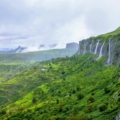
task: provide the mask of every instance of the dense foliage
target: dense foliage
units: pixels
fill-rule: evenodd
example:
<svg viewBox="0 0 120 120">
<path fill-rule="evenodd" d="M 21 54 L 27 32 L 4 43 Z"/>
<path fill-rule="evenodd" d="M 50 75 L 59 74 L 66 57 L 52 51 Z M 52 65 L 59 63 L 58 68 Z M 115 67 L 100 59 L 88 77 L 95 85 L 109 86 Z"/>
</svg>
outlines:
<svg viewBox="0 0 120 120">
<path fill-rule="evenodd" d="M 117 55 L 114 57 L 115 61 L 111 64 L 105 64 L 109 54 L 104 54 L 103 56 L 98 59 L 98 55 L 87 53 L 83 55 L 75 55 L 71 57 L 67 57 L 66 55 L 70 56 L 75 53 L 75 51 L 63 49 L 59 50 L 52 50 L 48 51 L 18 54 L 1 54 L 0 57 L 0 120 L 114 120 L 116 116 L 120 113 L 120 69 L 116 63 L 119 62 L 119 50 L 120 28 L 115 30 L 115 31 L 92 38 L 94 42 L 99 39 L 108 41 L 112 37 L 114 37 L 115 47 L 115 51 L 111 53 Z M 108 46 L 109 45 L 105 44 L 106 49 L 108 53 Z M 49 61 L 40 62 L 40 61 L 49 59 Z M 39 62 L 35 63 L 33 63 L 38 60 Z M 59 58 L 64 57 L 66 58 Z"/>
<path fill-rule="evenodd" d="M 96 61 L 95 55 L 89 54 L 83 55 L 77 55 L 70 57 L 53 59 L 49 61 L 43 62 L 39 62 L 35 64 L 30 69 L 21 72 L 9 80 L 4 82 L 0 84 L 0 102 L 5 104 L 1 104 L 0 115 L 0 119 L 13 120 L 72 120 L 113 120 L 120 110 L 120 68 L 112 65 L 105 66 L 106 57 L 103 57 Z M 6 100 L 4 103 L 4 99 Z"/>
</svg>

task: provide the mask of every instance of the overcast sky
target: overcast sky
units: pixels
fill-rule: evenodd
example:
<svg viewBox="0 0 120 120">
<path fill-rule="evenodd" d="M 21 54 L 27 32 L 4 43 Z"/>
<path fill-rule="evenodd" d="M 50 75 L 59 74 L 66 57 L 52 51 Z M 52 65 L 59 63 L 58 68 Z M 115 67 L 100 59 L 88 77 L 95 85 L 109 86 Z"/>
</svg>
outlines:
<svg viewBox="0 0 120 120">
<path fill-rule="evenodd" d="M 15 47 L 20 45 L 23 46 L 33 45 L 46 44 L 59 44 L 59 46 L 64 46 L 66 42 L 67 43 L 72 42 L 77 42 L 83 39 L 87 38 L 91 36 L 94 36 L 111 31 L 115 29 L 120 26 L 120 0 L 0 0 L 0 47 Z"/>
</svg>

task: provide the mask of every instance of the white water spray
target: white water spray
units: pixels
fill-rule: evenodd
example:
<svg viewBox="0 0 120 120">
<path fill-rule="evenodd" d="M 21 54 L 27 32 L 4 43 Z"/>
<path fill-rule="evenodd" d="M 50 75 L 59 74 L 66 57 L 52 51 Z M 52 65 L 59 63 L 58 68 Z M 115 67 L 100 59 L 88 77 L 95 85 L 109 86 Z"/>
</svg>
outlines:
<svg viewBox="0 0 120 120">
<path fill-rule="evenodd" d="M 99 58 L 102 57 L 103 50 L 104 44 L 105 43 L 104 41 L 100 49 Z"/>
<path fill-rule="evenodd" d="M 94 54 L 97 54 L 98 44 L 99 46 L 99 41 L 98 41 L 95 48 Z"/>
<path fill-rule="evenodd" d="M 85 43 L 84 48 L 83 54 L 87 53 L 86 52 L 86 45 Z"/>
<path fill-rule="evenodd" d="M 110 44 L 110 39 L 109 42 L 109 46 L 108 57 L 107 63 L 110 64 L 110 57 L 111 59 L 110 51 L 111 53 L 110 49 L 111 45 Z"/>
</svg>

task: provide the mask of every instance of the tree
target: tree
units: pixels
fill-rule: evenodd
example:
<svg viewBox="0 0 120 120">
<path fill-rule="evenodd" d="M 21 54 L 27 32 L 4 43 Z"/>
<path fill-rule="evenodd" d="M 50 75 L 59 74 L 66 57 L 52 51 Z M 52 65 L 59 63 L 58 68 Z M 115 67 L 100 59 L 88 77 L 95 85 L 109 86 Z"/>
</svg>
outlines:
<svg viewBox="0 0 120 120">
<path fill-rule="evenodd" d="M 37 101 L 35 97 L 33 97 L 32 102 L 32 103 L 36 103 Z"/>
<path fill-rule="evenodd" d="M 82 93 L 78 93 L 77 96 L 78 100 L 80 100 L 85 97 L 83 95 Z"/>
</svg>

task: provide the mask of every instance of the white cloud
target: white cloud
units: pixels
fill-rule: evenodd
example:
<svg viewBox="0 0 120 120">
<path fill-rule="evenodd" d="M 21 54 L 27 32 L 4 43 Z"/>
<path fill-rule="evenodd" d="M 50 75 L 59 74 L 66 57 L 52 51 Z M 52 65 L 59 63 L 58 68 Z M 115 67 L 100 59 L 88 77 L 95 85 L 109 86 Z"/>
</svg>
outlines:
<svg viewBox="0 0 120 120">
<path fill-rule="evenodd" d="M 86 28 L 84 21 L 85 23 L 84 18 L 80 17 L 81 18 L 77 18 L 72 21 L 69 21 L 71 22 L 65 24 L 65 25 L 58 27 L 58 28 L 53 35 L 53 39 L 52 37 L 53 40 L 58 40 L 59 43 L 63 43 L 65 46 L 66 41 L 69 42 L 77 42 L 82 39 L 86 37 L 89 37 L 90 33 L 91 32 L 87 30 L 87 26 Z"/>
<path fill-rule="evenodd" d="M 116 29 L 119 25 L 120 18 L 119 14 L 120 8 L 119 6 L 120 2 L 119 0 L 103 0 L 99 1 L 95 0 L 19 0 L 21 1 L 15 0 L 1 0 L 0 3 L 0 17 L 1 15 L 0 24 L 0 47 L 16 47 L 20 45 L 23 46 L 38 44 L 50 44 L 57 43 L 59 47 L 63 47 L 66 43 L 71 42 L 77 42 L 82 39 L 95 35 L 96 35 L 110 31 Z"/>
</svg>

